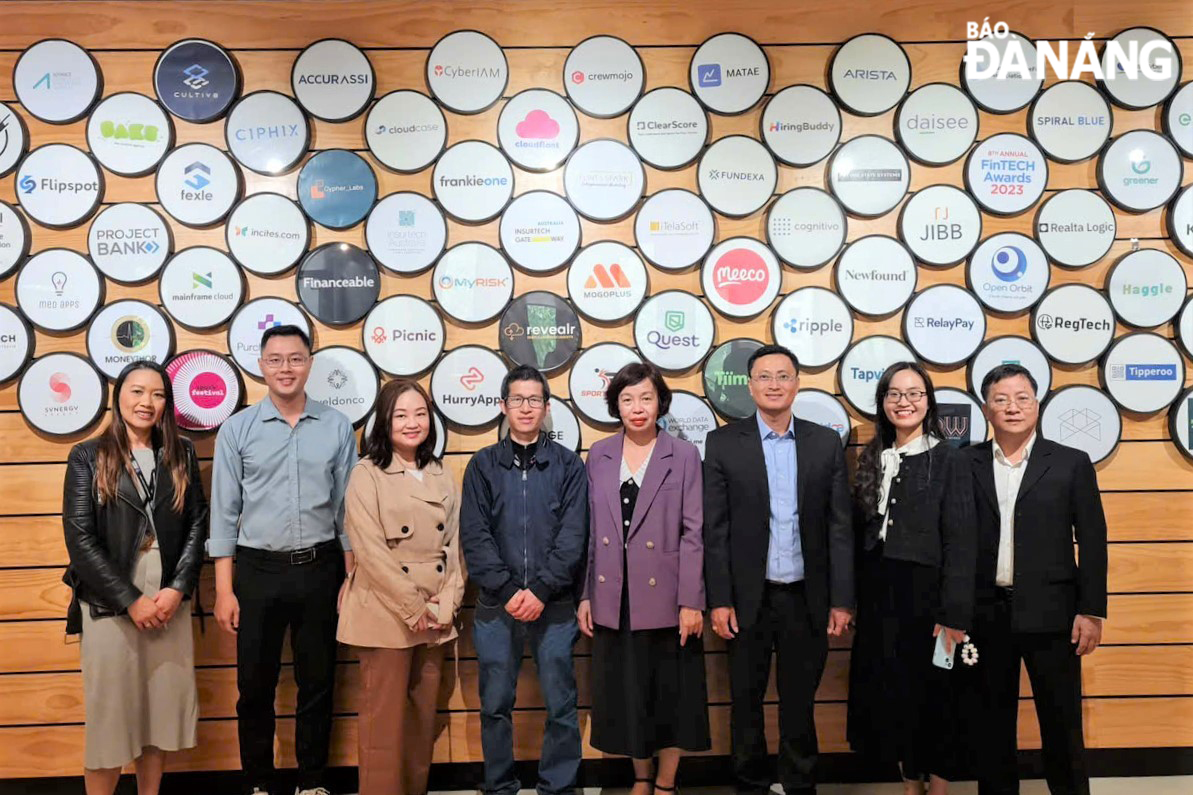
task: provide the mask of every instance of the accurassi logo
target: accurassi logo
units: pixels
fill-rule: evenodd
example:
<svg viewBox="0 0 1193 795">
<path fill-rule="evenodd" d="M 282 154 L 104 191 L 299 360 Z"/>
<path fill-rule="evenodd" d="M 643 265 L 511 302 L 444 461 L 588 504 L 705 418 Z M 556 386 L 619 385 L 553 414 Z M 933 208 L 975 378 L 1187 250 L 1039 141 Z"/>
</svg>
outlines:
<svg viewBox="0 0 1193 795">
<path fill-rule="evenodd" d="M 1028 74 L 1044 77 L 1049 70 L 1060 80 L 1081 80 L 1085 75 L 1099 80 L 1131 79 L 1166 80 L 1172 76 L 1176 55 L 1170 41 L 1159 39 L 1121 42 L 1113 39 L 1105 43 L 1104 55 L 1100 58 L 1090 31 L 1071 54 L 1069 41 L 1035 40 L 1035 62 L 1030 61 L 1020 40 L 1009 36 L 1010 30 L 1006 22 L 999 21 L 991 25 L 987 16 L 981 23 L 971 21 L 966 24 L 967 48 L 964 58 L 967 80 L 1002 79 Z M 992 39 L 1005 40 L 1000 48 Z"/>
</svg>

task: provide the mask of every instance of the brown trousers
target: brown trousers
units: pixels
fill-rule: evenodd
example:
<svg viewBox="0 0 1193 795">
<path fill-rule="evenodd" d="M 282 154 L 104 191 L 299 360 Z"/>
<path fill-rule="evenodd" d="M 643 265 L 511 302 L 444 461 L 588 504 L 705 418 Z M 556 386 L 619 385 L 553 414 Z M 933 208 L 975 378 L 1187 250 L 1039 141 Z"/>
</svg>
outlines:
<svg viewBox="0 0 1193 795">
<path fill-rule="evenodd" d="M 362 676 L 363 698 L 358 720 L 359 795 L 425 795 L 433 749 L 437 699 L 446 647 L 421 645 L 409 649 L 357 648 Z"/>
</svg>

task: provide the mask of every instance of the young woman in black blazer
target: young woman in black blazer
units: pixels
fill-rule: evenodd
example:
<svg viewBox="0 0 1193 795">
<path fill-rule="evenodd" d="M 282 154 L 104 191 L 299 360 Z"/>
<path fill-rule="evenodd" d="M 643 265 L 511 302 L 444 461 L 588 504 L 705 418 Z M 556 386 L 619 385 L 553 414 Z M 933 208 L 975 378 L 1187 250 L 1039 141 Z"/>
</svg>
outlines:
<svg viewBox="0 0 1193 795">
<path fill-rule="evenodd" d="M 955 674 L 962 665 L 957 651 L 972 620 L 976 547 L 971 480 L 963 453 L 943 440 L 931 377 L 916 362 L 899 362 L 888 367 L 877 384 L 875 434 L 859 457 L 853 492 L 858 555 L 858 600 L 857 631 L 851 658 L 848 736 L 853 749 L 899 765 L 906 793 L 923 794 L 926 778 L 930 795 L 944 795 L 955 770 L 956 749 L 951 742 L 962 730 L 955 704 Z M 953 673 L 933 665 L 935 638 L 942 633 L 956 657 Z"/>
</svg>

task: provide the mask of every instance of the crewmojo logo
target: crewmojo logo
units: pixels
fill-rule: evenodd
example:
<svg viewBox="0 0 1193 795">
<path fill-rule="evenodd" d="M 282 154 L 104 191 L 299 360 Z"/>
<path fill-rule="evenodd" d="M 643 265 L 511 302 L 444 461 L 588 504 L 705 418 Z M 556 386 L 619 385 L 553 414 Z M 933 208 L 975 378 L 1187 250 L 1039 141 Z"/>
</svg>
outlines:
<svg viewBox="0 0 1193 795">
<path fill-rule="evenodd" d="M 1008 39 L 1009 29 L 1007 23 L 999 21 L 991 25 L 987 16 L 982 23 L 967 22 L 967 51 L 964 57 L 967 80 L 1031 76 L 1044 77 L 1049 67 L 1058 80 L 1081 80 L 1083 75 L 1089 75 L 1098 80 L 1113 80 L 1120 76 L 1132 79 L 1162 80 L 1171 77 L 1175 55 L 1171 42 L 1166 40 L 1150 40 L 1140 45 L 1138 41 L 1120 42 L 1110 39 L 1105 46 L 1105 70 L 1092 40 L 1094 33 L 1090 32 L 1076 45 L 1076 51 L 1070 60 L 1070 41 L 1034 41 L 1036 51 L 1034 63 L 1030 62 L 1019 39 Z M 1007 40 L 1002 48 L 991 39 Z"/>
<path fill-rule="evenodd" d="M 758 300 L 768 288 L 771 277 L 765 262 L 760 255 L 750 249 L 738 248 L 726 252 L 716 263 L 713 276 L 713 284 L 719 295 L 731 304 L 740 305 L 748 305 Z"/>
</svg>

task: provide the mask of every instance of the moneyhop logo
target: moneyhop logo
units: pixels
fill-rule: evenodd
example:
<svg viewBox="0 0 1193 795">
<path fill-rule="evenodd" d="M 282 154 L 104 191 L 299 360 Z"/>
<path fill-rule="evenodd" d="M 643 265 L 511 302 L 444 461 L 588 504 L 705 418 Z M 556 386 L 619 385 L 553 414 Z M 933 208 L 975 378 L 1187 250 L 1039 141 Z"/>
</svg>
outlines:
<svg viewBox="0 0 1193 795">
<path fill-rule="evenodd" d="M 769 285 L 771 277 L 765 262 L 760 255 L 750 249 L 738 248 L 726 252 L 716 263 L 713 276 L 714 287 L 720 296 L 730 303 L 744 306 L 758 300 L 765 292 Z"/>
<path fill-rule="evenodd" d="M 209 70 L 198 64 L 193 64 L 183 70 L 183 74 L 187 76 L 182 82 L 194 90 L 198 90 L 208 85 L 210 81 L 204 78 L 209 74 Z"/>
<path fill-rule="evenodd" d="M 1177 377 L 1177 368 L 1175 364 L 1124 364 L 1120 365 L 1111 365 L 1111 379 L 1121 381 L 1175 381 Z"/>
</svg>

